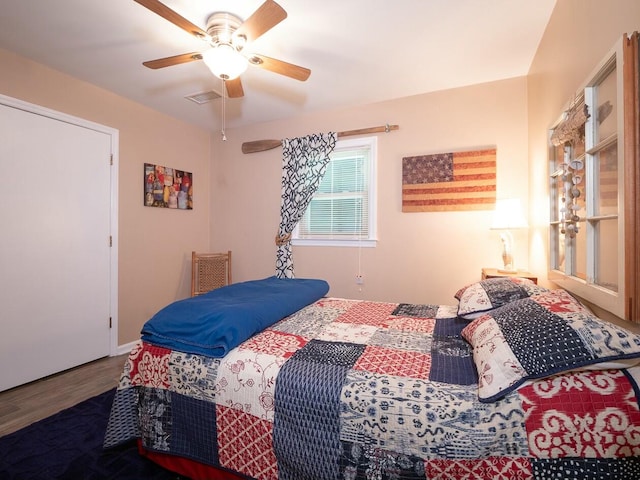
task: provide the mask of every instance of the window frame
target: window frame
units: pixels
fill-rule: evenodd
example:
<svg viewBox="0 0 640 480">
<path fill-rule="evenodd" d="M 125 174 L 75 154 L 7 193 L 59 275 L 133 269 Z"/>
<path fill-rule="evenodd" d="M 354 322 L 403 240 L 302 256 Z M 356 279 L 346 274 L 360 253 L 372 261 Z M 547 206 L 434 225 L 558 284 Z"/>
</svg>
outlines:
<svg viewBox="0 0 640 480">
<path fill-rule="evenodd" d="M 308 237 L 300 238 L 299 221 L 292 233 L 291 242 L 293 246 L 356 247 L 375 247 L 377 244 L 377 137 L 375 136 L 347 139 L 338 139 L 335 147 L 330 156 L 332 162 L 334 153 L 340 153 L 351 150 L 369 149 L 369 162 L 368 209 L 368 235 L 365 237 L 340 239 L 342 238 L 318 238 Z"/>
<path fill-rule="evenodd" d="M 585 180 L 584 191 L 586 210 L 581 212 L 580 231 L 576 234 L 585 236 L 586 251 L 582 260 L 586 261 L 586 278 L 581 278 L 573 274 L 576 259 L 576 246 L 566 234 L 564 245 L 564 272 L 553 267 L 558 266 L 557 249 L 559 245 L 558 233 L 560 221 L 558 214 L 559 201 L 556 183 L 558 161 L 555 157 L 558 149 L 549 142 L 549 165 L 551 173 L 550 189 L 549 258 L 549 279 L 563 288 L 592 303 L 620 317 L 625 318 L 625 231 L 624 145 L 623 56 L 621 44 L 617 44 L 591 73 L 587 81 L 575 96 L 579 97 L 583 95 L 590 114 L 585 125 L 584 161 L 585 165 L 584 174 Z M 613 144 L 617 144 L 617 214 L 600 216 L 594 210 L 599 183 L 595 181 L 596 169 L 595 156 Z M 617 217 L 617 291 L 596 283 L 599 261 L 597 257 L 599 240 L 597 225 L 614 217 Z M 596 141 L 596 117 L 593 113 L 593 104 L 597 105 L 597 87 L 615 70 L 616 100 L 616 129 L 614 134 Z M 563 119 L 559 119 L 553 126 L 550 133 L 555 129 Z"/>
</svg>

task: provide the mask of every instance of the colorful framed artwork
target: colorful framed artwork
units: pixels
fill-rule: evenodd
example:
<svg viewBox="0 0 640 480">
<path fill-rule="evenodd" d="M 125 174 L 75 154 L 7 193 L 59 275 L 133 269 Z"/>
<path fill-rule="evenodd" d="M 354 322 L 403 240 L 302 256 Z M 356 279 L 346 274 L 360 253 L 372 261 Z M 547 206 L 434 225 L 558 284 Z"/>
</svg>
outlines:
<svg viewBox="0 0 640 480">
<path fill-rule="evenodd" d="M 193 173 L 153 164 L 144 163 L 144 206 L 167 208 L 183 210 L 193 210 Z"/>
</svg>

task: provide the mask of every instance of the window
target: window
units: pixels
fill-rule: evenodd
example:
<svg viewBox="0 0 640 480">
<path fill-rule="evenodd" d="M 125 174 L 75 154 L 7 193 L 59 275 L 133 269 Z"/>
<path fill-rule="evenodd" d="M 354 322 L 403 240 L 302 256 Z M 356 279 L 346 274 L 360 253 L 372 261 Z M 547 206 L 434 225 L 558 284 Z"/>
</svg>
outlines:
<svg viewBox="0 0 640 480">
<path fill-rule="evenodd" d="M 291 236 L 293 245 L 358 246 L 375 246 L 376 236 L 376 198 L 375 194 L 376 178 L 376 155 L 377 137 L 369 137 L 349 140 L 338 140 L 320 185 L 304 215 Z"/>
<path fill-rule="evenodd" d="M 550 271 L 549 278 L 568 290 L 621 317 L 625 317 L 624 280 L 623 189 L 623 166 L 622 65 L 620 52 L 614 51 L 589 78 L 585 86 L 552 131 L 550 157 L 551 174 Z"/>
</svg>

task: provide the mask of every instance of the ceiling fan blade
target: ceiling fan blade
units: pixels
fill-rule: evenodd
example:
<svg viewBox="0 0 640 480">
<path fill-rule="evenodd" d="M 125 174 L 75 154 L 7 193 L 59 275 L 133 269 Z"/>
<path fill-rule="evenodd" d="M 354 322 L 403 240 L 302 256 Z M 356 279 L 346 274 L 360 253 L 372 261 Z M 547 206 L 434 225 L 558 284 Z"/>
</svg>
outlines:
<svg viewBox="0 0 640 480">
<path fill-rule="evenodd" d="M 202 58 L 202 54 L 195 52 L 189 53 L 172 56 L 154 60 L 148 61 L 143 62 L 143 65 L 149 68 L 153 69 L 157 69 L 180 64 L 203 59 Z"/>
<path fill-rule="evenodd" d="M 177 26 L 189 33 L 201 39 L 207 38 L 207 34 L 204 30 L 178 14 L 174 11 L 157 0 L 133 0 L 136 2 L 162 17 Z"/>
<path fill-rule="evenodd" d="M 229 98 L 239 98 L 244 96 L 244 93 L 240 77 L 230 80 L 225 80 L 225 85 L 227 90 L 227 94 Z"/>
<path fill-rule="evenodd" d="M 252 54 L 249 58 L 250 63 L 256 66 L 300 81 L 306 81 L 309 77 L 311 73 L 310 69 L 258 54 Z"/>
<path fill-rule="evenodd" d="M 283 8 L 273 0 L 266 0 L 249 18 L 242 23 L 234 33 L 234 36 L 245 36 L 248 42 L 252 42 L 286 18 L 287 14 Z"/>
</svg>

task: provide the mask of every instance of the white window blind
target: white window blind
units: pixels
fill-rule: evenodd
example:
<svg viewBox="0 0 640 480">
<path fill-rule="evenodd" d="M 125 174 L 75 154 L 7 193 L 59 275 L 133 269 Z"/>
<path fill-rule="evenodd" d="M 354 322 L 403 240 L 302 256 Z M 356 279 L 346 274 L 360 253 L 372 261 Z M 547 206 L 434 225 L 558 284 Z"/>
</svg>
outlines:
<svg viewBox="0 0 640 480">
<path fill-rule="evenodd" d="M 293 234 L 294 245 L 357 245 L 363 246 L 363 242 L 371 242 L 375 240 L 375 151 L 376 137 L 351 140 L 339 140 L 331 155 L 327 169 L 319 187 L 308 208 Z"/>
</svg>

